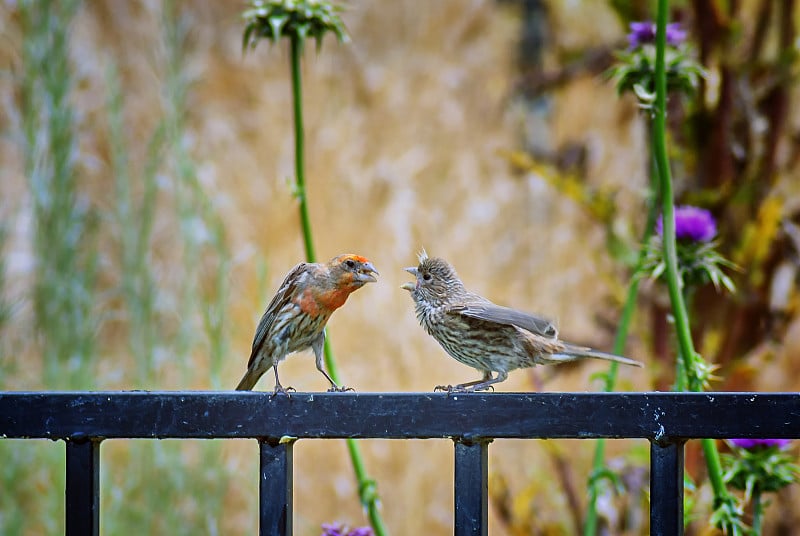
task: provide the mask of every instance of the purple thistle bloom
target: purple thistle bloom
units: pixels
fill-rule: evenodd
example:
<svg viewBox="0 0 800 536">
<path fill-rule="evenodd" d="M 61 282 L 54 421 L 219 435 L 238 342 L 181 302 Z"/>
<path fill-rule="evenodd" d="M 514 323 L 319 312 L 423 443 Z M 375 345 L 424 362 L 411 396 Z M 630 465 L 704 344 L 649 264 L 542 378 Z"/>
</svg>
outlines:
<svg viewBox="0 0 800 536">
<path fill-rule="evenodd" d="M 680 27 L 680 23 L 671 23 L 666 25 L 666 44 L 670 46 L 677 47 L 684 43 L 687 37 L 687 32 Z"/>
<path fill-rule="evenodd" d="M 653 43 L 655 40 L 655 34 L 656 28 L 654 24 L 650 22 L 631 22 L 629 26 L 630 27 L 630 31 L 628 35 L 629 47 L 633 49 L 647 43 Z"/>
<path fill-rule="evenodd" d="M 322 527 L 323 531 L 321 536 L 374 536 L 372 528 L 368 526 L 356 528 L 349 530 L 347 526 L 344 526 L 340 523 L 334 523 L 332 524 L 323 524 Z"/>
<path fill-rule="evenodd" d="M 323 531 L 321 536 L 345 536 L 344 530 L 341 524 L 336 523 L 334 524 L 322 524 Z"/>
<path fill-rule="evenodd" d="M 646 44 L 655 43 L 656 37 L 656 25 L 651 22 L 632 22 L 630 25 L 630 31 L 628 35 L 629 46 L 632 50 Z M 668 46 L 678 47 L 686 40 L 687 32 L 682 30 L 679 23 L 669 23 L 666 28 L 666 42 Z"/>
<path fill-rule="evenodd" d="M 674 211 L 675 221 L 675 227 L 676 239 L 680 241 L 691 242 L 709 242 L 716 236 L 717 232 L 716 223 L 711 213 L 707 210 L 692 206 L 677 206 Z M 663 217 L 659 217 L 656 226 L 656 231 L 659 236 L 663 236 Z"/>
<path fill-rule="evenodd" d="M 730 442 L 737 447 L 747 450 L 754 450 L 764 448 L 775 447 L 782 449 L 786 447 L 791 443 L 791 439 L 746 439 L 731 439 Z"/>
</svg>

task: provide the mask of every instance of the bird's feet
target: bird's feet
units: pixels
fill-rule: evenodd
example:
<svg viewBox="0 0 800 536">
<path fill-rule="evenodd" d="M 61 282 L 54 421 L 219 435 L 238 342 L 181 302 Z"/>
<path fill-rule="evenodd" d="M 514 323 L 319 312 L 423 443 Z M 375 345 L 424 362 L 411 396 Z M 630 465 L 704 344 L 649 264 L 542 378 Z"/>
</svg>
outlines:
<svg viewBox="0 0 800 536">
<path fill-rule="evenodd" d="M 351 387 L 343 386 L 332 385 L 327 391 L 328 392 L 342 392 L 355 391 L 355 389 Z"/>
<path fill-rule="evenodd" d="M 438 392 L 457 393 L 466 392 L 469 390 L 460 384 L 455 386 L 451 385 L 438 385 L 434 388 L 434 392 Z"/>
<path fill-rule="evenodd" d="M 296 389 L 292 387 L 286 387 L 284 388 L 281 384 L 277 384 L 270 398 L 271 401 L 274 398 L 279 394 L 283 394 L 287 396 L 288 399 L 291 399 L 291 393 L 296 392 Z"/>
<path fill-rule="evenodd" d="M 455 386 L 449 385 L 439 385 L 434 388 L 434 392 L 438 392 L 440 391 L 449 393 L 461 393 L 483 391 L 487 391 L 489 390 L 494 391 L 494 387 L 491 385 L 483 385 L 485 386 L 477 385 L 468 385 L 460 384 Z"/>
</svg>

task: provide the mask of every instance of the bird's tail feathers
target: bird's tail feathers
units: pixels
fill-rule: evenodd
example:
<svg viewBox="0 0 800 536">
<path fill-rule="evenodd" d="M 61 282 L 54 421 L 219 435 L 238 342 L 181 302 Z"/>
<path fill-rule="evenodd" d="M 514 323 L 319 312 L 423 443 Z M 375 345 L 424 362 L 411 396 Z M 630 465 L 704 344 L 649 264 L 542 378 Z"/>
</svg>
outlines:
<svg viewBox="0 0 800 536">
<path fill-rule="evenodd" d="M 261 374 L 259 374 L 253 369 L 248 369 L 244 376 L 239 383 L 236 388 L 237 391 L 241 391 L 252 390 L 260 378 Z"/>
<path fill-rule="evenodd" d="M 550 355 L 548 359 L 557 362 L 567 362 L 587 358 L 593 358 L 617 362 L 623 364 L 639 367 L 644 367 L 641 362 L 625 357 L 599 351 L 586 347 L 567 345 L 563 352 Z"/>
</svg>

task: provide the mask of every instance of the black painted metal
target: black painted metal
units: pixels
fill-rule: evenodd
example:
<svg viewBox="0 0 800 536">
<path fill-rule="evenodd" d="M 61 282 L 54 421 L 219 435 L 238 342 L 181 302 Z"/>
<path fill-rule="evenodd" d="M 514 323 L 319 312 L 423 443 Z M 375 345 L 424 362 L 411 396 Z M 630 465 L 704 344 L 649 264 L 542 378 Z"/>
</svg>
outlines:
<svg viewBox="0 0 800 536">
<path fill-rule="evenodd" d="M 680 536 L 684 535 L 683 520 L 684 462 L 684 441 L 678 441 L 660 444 L 651 441 L 650 508 L 651 536 Z"/>
<path fill-rule="evenodd" d="M 91 536 L 99 534 L 99 489 L 100 441 L 84 439 L 66 442 L 66 512 L 65 535 L 70 536 Z"/>
<path fill-rule="evenodd" d="M 678 438 L 773 437 L 800 438 L 800 394 L 716 393 L 481 393 L 450 395 L 443 393 L 293 393 L 290 399 L 284 396 L 271 397 L 271 393 L 235 392 L 99 392 L 91 393 L 0 393 L 0 436 L 61 439 L 75 436 L 109 438 L 278 438 L 286 436 L 301 438 L 559 438 Z"/>
<path fill-rule="evenodd" d="M 487 443 L 494 438 L 641 438 L 651 440 L 651 534 L 682 535 L 683 442 L 693 438 L 800 438 L 800 393 L 481 393 L 459 394 L 433 393 L 293 393 L 291 397 L 249 392 L 35 392 L 27 393 L 0 393 L 0 438 L 39 438 L 67 440 L 66 534 L 97 535 L 99 523 L 99 444 L 104 438 L 254 438 L 259 440 L 261 461 L 260 484 L 260 534 L 292 534 L 292 441 L 281 443 L 280 438 L 452 438 L 455 442 L 455 534 L 484 535 L 487 530 Z"/>
<path fill-rule="evenodd" d="M 265 440 L 259 441 L 260 455 L 260 517 L 259 530 L 261 536 L 278 536 L 283 535 L 290 536 L 292 532 L 293 490 L 293 441 L 278 442 Z"/>
<path fill-rule="evenodd" d="M 488 532 L 488 445 L 489 441 L 484 440 L 471 442 L 456 440 L 455 445 L 454 491 L 454 536 L 486 536 Z"/>
</svg>

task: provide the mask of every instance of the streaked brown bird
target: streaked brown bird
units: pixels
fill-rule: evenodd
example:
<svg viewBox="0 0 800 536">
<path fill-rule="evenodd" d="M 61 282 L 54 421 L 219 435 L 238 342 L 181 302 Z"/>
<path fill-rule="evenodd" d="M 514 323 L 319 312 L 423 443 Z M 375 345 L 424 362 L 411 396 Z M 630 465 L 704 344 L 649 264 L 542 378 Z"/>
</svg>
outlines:
<svg viewBox="0 0 800 536">
<path fill-rule="evenodd" d="M 453 267 L 442 258 L 429 258 L 424 251 L 419 256 L 419 266 L 404 269 L 416 277 L 416 283 L 406 283 L 401 287 L 411 292 L 418 320 L 425 331 L 440 343 L 444 350 L 458 361 L 483 372 L 482 379 L 453 386 L 437 386 L 435 390 L 458 391 L 476 391 L 493 389 L 493 385 L 506 380 L 510 371 L 537 365 L 564 363 L 586 358 L 596 358 L 636 366 L 643 366 L 638 361 L 576 345 L 559 340 L 557 330 L 553 323 L 544 318 L 497 305 L 485 298 L 466 289 Z"/>
<path fill-rule="evenodd" d="M 289 272 L 261 318 L 256 331 L 246 373 L 235 390 L 251 390 L 266 371 L 273 367 L 275 378 L 275 393 L 284 393 L 294 389 L 282 387 L 278 375 L 278 363 L 291 353 L 311 348 L 315 355 L 317 368 L 331 383 L 330 391 L 341 391 L 347 389 L 337 385 L 323 367 L 324 328 L 332 313 L 344 304 L 350 294 L 370 282 L 376 282 L 379 274 L 368 259 L 354 254 L 342 254 L 325 263 L 300 263 Z"/>
</svg>

